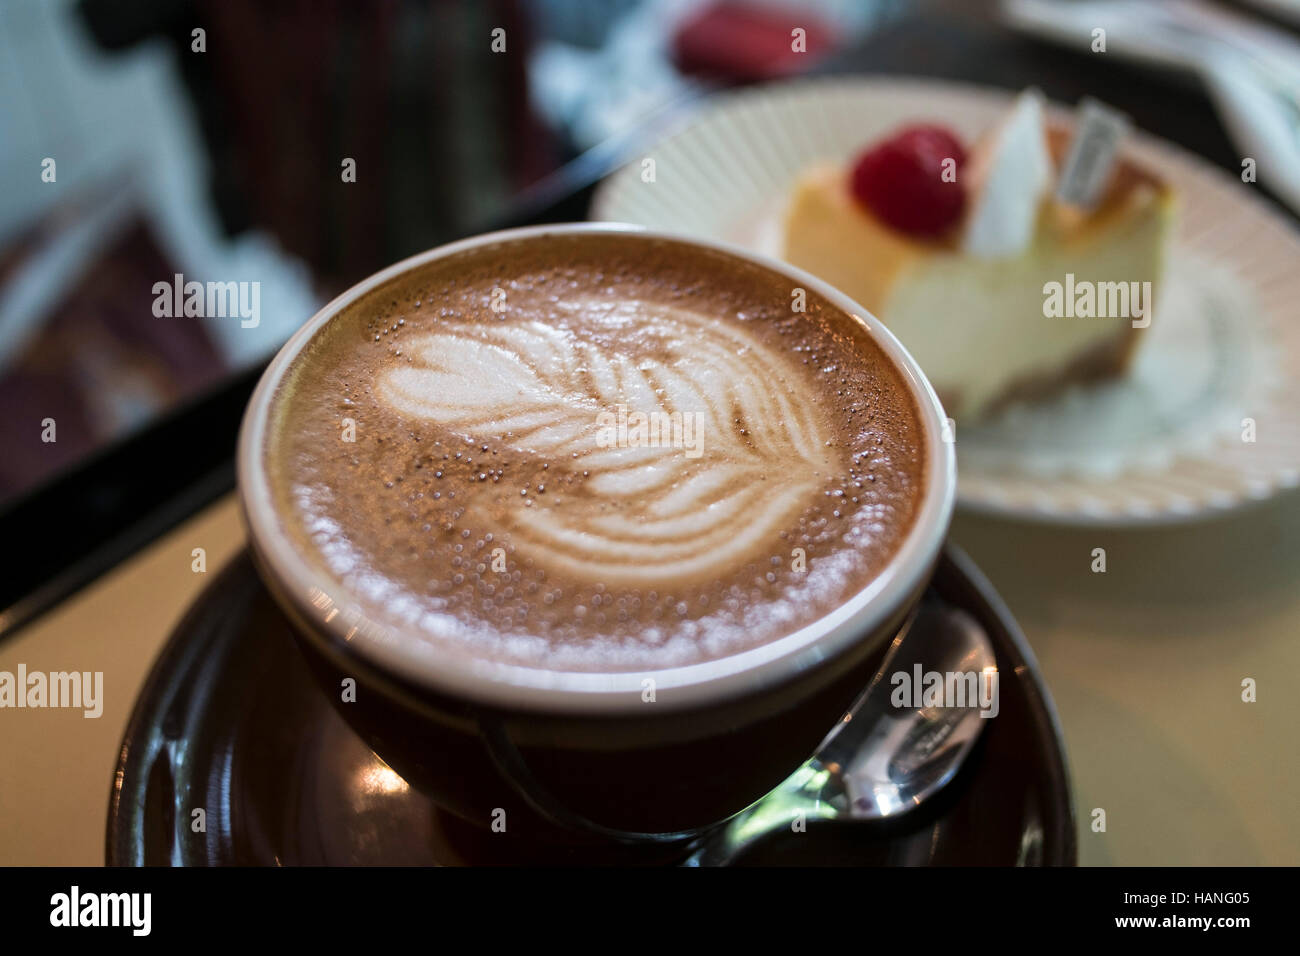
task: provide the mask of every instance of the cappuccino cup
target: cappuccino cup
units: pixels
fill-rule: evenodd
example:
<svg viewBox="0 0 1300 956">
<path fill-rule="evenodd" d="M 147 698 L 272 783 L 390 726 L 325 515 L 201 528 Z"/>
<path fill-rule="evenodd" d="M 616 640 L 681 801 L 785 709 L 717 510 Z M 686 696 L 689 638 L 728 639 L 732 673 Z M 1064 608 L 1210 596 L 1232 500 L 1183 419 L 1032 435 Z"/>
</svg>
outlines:
<svg viewBox="0 0 1300 956">
<path fill-rule="evenodd" d="M 339 713 L 385 763 L 443 808 L 472 823 L 539 840 L 678 840 L 725 820 L 760 798 L 809 756 L 871 678 L 880 654 L 920 598 L 942 546 L 953 508 L 956 466 L 936 394 L 899 342 L 861 307 L 808 273 L 726 244 L 611 224 L 570 224 L 511 230 L 455 242 L 396 264 L 343 293 L 304 325 L 271 362 L 248 405 L 238 445 L 239 492 L 251 550 L 262 578 L 292 622 L 301 651 Z"/>
</svg>

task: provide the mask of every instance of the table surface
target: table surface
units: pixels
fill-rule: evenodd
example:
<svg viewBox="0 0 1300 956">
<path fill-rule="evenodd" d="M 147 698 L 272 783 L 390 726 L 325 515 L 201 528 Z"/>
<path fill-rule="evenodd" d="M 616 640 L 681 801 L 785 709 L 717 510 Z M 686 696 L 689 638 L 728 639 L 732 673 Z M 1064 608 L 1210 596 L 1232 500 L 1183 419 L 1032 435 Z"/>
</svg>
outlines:
<svg viewBox="0 0 1300 956">
<path fill-rule="evenodd" d="M 1300 772 L 1295 731 L 1300 724 L 1300 702 L 1289 676 L 1300 672 L 1300 553 L 1300 495 L 1293 494 L 1228 517 L 1184 527 L 1118 531 L 1073 529 L 959 515 L 951 535 L 983 568 L 1016 615 L 1041 663 L 1062 719 L 1079 817 L 1080 860 L 1083 864 L 1160 865 L 1295 864 L 1300 861 Z M 245 541 L 234 500 L 226 497 L 0 647 L 0 670 L 101 670 L 105 673 L 104 714 L 95 720 L 67 710 L 6 710 L 0 742 L 0 864 L 102 864 L 104 830 L 116 753 L 134 702 L 155 656 L 190 602 Z M 1259 682 L 1257 703 L 1242 702 L 1241 683 L 1247 676 Z M 1092 572 L 1092 550 L 1106 548 L 1107 571 Z M 207 573 L 191 570 L 194 548 L 206 549 Z M 1094 808 L 1105 809 L 1106 832 L 1092 831 Z"/>
</svg>

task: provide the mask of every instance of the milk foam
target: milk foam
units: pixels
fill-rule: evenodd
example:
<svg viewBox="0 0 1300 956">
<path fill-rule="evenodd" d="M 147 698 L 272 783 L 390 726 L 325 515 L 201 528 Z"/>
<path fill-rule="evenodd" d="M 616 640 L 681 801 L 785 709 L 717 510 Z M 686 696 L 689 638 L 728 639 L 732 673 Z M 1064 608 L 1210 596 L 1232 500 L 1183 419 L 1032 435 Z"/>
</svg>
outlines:
<svg viewBox="0 0 1300 956">
<path fill-rule="evenodd" d="M 620 342 L 641 342 L 640 350 L 617 350 L 552 323 L 529 320 L 453 324 L 406 342 L 402 357 L 379 372 L 375 392 L 397 414 L 441 425 L 472 441 L 503 440 L 512 450 L 544 457 L 556 471 L 582 472 L 587 494 L 562 499 L 522 496 L 502 529 L 537 565 L 608 583 L 668 586 L 679 581 L 722 573 L 744 561 L 802 509 L 835 466 L 837 455 L 813 406 L 794 401 L 777 383 L 796 381 L 796 368 L 741 329 L 677 305 L 649 301 L 579 298 L 556 306 L 600 327 L 618 329 Z M 614 408 L 623 421 L 646 422 L 646 429 L 625 429 L 611 446 L 609 426 Z M 672 438 L 684 435 L 683 422 L 692 423 L 696 455 Z"/>
<path fill-rule="evenodd" d="M 320 588 L 374 640 L 413 641 L 436 661 L 447 652 L 557 670 L 625 672 L 717 659 L 778 639 L 829 614 L 886 568 L 914 519 L 927 466 L 916 408 L 898 371 L 859 322 L 808 289 L 805 311 L 793 312 L 790 280 L 769 270 L 675 241 L 604 235 L 540 239 L 458 253 L 373 290 L 332 321 L 286 376 L 267 436 L 267 467 L 286 530 L 320 577 Z"/>
</svg>

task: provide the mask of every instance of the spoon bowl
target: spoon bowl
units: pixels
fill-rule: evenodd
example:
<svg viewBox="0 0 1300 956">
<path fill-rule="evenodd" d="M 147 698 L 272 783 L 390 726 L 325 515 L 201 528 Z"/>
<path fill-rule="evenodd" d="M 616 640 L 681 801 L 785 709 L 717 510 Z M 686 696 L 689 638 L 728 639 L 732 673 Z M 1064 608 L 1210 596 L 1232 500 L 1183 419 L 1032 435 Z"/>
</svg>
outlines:
<svg viewBox="0 0 1300 956">
<path fill-rule="evenodd" d="M 998 671 L 994 649 L 985 631 L 970 615 L 929 594 L 891 644 L 873 680 L 820 744 L 815 754 L 773 791 L 708 835 L 693 850 L 685 865 L 704 866 L 725 865 L 756 841 L 787 828 L 800 833 L 808 820 L 871 821 L 911 812 L 947 785 L 957 774 L 990 718 L 997 716 Z"/>
</svg>

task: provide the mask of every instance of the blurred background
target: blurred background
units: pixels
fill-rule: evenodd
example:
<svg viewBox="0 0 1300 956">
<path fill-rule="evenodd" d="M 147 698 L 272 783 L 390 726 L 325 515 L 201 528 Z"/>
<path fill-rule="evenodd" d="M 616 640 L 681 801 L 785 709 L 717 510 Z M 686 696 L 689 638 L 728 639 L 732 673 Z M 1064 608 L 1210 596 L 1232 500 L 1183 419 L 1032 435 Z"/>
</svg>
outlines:
<svg viewBox="0 0 1300 956">
<path fill-rule="evenodd" d="M 170 421 L 165 455 L 120 452 L 116 481 L 70 484 L 42 499 L 61 511 L 83 509 L 57 528 L 67 562 L 100 525 L 166 497 L 163 475 L 222 470 L 213 487 L 227 488 L 230 437 L 257 369 L 322 302 L 386 264 L 460 236 L 542 218 L 584 218 L 588 186 L 714 90 L 809 72 L 900 73 L 943 76 L 1017 89 L 1031 83 L 1067 102 L 1095 93 L 1120 103 L 1143 129 L 1173 139 L 1234 172 L 1241 152 L 1224 117 L 1224 90 L 1173 57 L 1112 57 L 1102 77 L 1086 56 L 1052 45 L 1052 22 L 1100 6 L 1096 1 L 912 2 L 901 0 L 85 0 L 0 0 L 0 428 L 0 515 L 11 515 L 90 463 L 104 464 L 126 440 Z M 259 318 L 157 316 L 155 284 L 181 274 L 185 281 L 258 283 Z M 1216 32 L 1221 14 L 1294 44 L 1296 0 L 1171 1 L 1190 24 Z M 807 55 L 791 55 L 791 23 L 806 30 Z M 133 469 L 151 472 L 149 486 L 128 480 Z M 32 581 L 53 570 L 32 560 Z M 31 581 L 5 592 L 7 606 Z"/>
<path fill-rule="evenodd" d="M 0 456 L 0 507 L 107 444 L 268 356 L 323 301 L 387 263 L 503 220 L 523 192 L 584 151 L 640 128 L 646 119 L 714 84 L 766 78 L 793 68 L 767 54 L 787 47 L 789 6 L 741 3 L 456 0 L 3 0 L 0 4 L 0 336 L 0 405 L 5 409 L 5 455 Z M 256 326 L 226 318 L 167 319 L 153 315 L 153 284 L 180 273 L 188 280 L 260 282 L 260 316 Z M 813 26 L 809 51 L 849 42 L 896 13 L 899 4 L 825 0 L 799 12 Z M 685 43 L 673 33 L 692 17 L 705 26 Z M 55 419 L 57 443 L 28 424 Z"/>
</svg>

